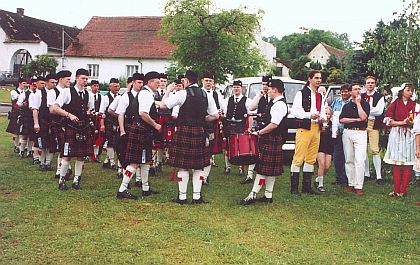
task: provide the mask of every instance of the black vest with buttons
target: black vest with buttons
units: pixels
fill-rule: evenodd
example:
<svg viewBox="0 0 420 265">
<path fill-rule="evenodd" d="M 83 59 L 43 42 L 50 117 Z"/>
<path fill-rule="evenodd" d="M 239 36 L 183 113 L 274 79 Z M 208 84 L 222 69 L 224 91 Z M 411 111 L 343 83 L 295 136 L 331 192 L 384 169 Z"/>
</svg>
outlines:
<svg viewBox="0 0 420 265">
<path fill-rule="evenodd" d="M 133 94 L 131 91 L 126 93 L 129 99 L 129 103 L 125 113 L 124 116 L 124 124 L 127 125 L 132 123 L 134 117 L 139 115 L 139 110 L 138 97 L 138 93 L 135 98 Z"/>
<path fill-rule="evenodd" d="M 88 108 L 89 96 L 87 92 L 88 91 L 83 90 L 83 102 L 78 92 L 75 87 L 71 87 L 70 89 L 71 99 L 70 103 L 66 105 L 63 106 L 63 109 L 79 118 L 79 120 L 82 120 L 87 121 L 88 119 L 87 112 Z"/>
<path fill-rule="evenodd" d="M 186 88 L 187 95 L 184 104 L 180 107 L 179 114 L 177 120 L 177 125 L 182 126 L 200 126 L 205 127 L 205 118 L 207 115 L 208 102 L 207 98 L 207 94 L 202 88 L 195 85 L 193 85 Z"/>
<path fill-rule="evenodd" d="M 229 121 L 233 118 L 236 120 L 242 120 L 243 126 L 246 126 L 246 121 L 245 114 L 247 114 L 246 103 L 246 99 L 247 99 L 244 95 L 238 103 L 235 103 L 235 97 L 231 96 L 228 101 L 228 103 L 226 117 Z"/>
<path fill-rule="evenodd" d="M 217 109 L 219 110 L 220 108 L 220 104 L 218 95 L 216 91 L 213 91 L 213 97 L 215 101 Z"/>
<path fill-rule="evenodd" d="M 308 86 L 303 86 L 305 87 L 301 90 L 302 98 L 302 106 L 305 112 L 310 112 L 311 106 L 311 95 L 312 91 L 311 90 Z M 297 118 L 295 119 L 296 123 L 296 128 L 301 128 L 305 129 L 310 130 L 311 126 L 311 119 L 299 119 Z"/>
<path fill-rule="evenodd" d="M 94 102 L 94 106 L 95 112 L 99 112 L 100 107 L 101 103 L 101 96 L 102 98 L 101 94 L 97 93 L 98 94 L 93 96 L 95 97 L 96 95 L 96 99 L 93 100 L 95 100 Z"/>
<path fill-rule="evenodd" d="M 47 92 L 45 88 L 43 89 L 41 89 L 41 104 L 39 110 L 39 119 L 43 121 L 44 122 L 49 122 L 50 120 L 50 116 L 49 109 L 47 105 Z"/>
<path fill-rule="evenodd" d="M 375 119 L 373 129 L 374 129 L 378 130 L 383 128 L 383 122 L 385 111 L 383 111 L 383 112 L 380 116 L 376 116 Z M 382 94 L 376 91 L 375 91 L 373 95 L 373 99 L 372 106 L 375 107 L 383 96 Z M 367 93 L 363 93 L 361 96 L 365 101 L 366 99 Z"/>
<path fill-rule="evenodd" d="M 268 105 L 270 101 L 269 99 L 267 102 L 266 95 L 262 96 L 264 97 L 261 97 L 258 103 L 257 113 L 265 114 L 267 111 Z"/>
<path fill-rule="evenodd" d="M 138 122 L 143 126 L 149 131 L 153 133 L 156 131 L 152 126 L 147 123 L 140 117 L 139 112 L 138 99 L 140 92 L 139 92 L 136 97 L 133 100 L 134 108 L 136 104 L 134 102 L 137 101 L 137 110 L 136 114 L 133 114 L 133 118 L 135 122 Z M 149 115 L 156 123 L 158 114 L 157 113 L 157 109 L 155 104 L 154 101 L 149 110 Z M 142 90 L 147 90 L 147 89 L 143 87 Z"/>
<path fill-rule="evenodd" d="M 284 97 L 279 100 L 275 102 L 271 101 L 267 104 L 267 110 L 265 114 L 262 117 L 263 122 L 265 125 L 264 127 L 271 123 L 271 109 L 274 105 L 275 104 L 281 101 L 285 102 L 286 108 L 286 114 L 282 119 L 280 123 L 277 127 L 277 128 L 273 130 L 270 134 L 272 134 L 276 136 L 281 136 L 284 142 L 286 138 L 288 133 L 287 122 L 287 116 L 288 110 L 287 103 Z"/>
</svg>

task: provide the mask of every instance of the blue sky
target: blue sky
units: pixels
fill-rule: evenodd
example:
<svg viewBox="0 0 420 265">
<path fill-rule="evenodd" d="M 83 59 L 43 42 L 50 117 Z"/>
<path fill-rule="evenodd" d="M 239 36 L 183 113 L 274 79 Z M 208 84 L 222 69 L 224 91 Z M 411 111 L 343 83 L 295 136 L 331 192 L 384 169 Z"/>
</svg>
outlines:
<svg viewBox="0 0 420 265">
<path fill-rule="evenodd" d="M 307 0 L 228 0 L 214 0 L 215 7 L 226 9 L 236 8 L 242 5 L 247 6 L 250 13 L 261 8 L 265 13 L 262 23 L 262 36 L 276 36 L 280 38 L 285 35 L 296 32 L 302 32 L 301 28 L 313 28 L 329 30 L 339 33 L 348 33 L 351 41 L 361 42 L 364 31 L 375 28 L 376 23 L 380 20 L 388 21 L 392 19 L 393 13 L 402 11 L 402 0 L 319 0 L 315 1 Z M 65 25 L 83 28 L 92 16 L 159 16 L 163 15 L 164 0 L 120 0 L 111 2 L 104 0 L 74 0 L 66 1 L 48 0 L 14 0 L 1 0 L 0 9 L 15 12 L 17 7 L 24 7 L 26 15 Z"/>
</svg>

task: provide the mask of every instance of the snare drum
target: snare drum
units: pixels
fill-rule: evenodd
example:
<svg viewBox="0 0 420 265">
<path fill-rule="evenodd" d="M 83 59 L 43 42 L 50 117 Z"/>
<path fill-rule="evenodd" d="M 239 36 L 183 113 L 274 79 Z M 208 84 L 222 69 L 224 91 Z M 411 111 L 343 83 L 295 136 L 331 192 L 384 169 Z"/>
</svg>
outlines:
<svg viewBox="0 0 420 265">
<path fill-rule="evenodd" d="M 257 140 L 258 138 L 254 135 L 247 133 L 238 133 L 232 135 L 229 138 L 229 149 L 228 154 L 229 162 L 234 165 L 249 165 L 257 163 L 258 157 Z"/>
</svg>

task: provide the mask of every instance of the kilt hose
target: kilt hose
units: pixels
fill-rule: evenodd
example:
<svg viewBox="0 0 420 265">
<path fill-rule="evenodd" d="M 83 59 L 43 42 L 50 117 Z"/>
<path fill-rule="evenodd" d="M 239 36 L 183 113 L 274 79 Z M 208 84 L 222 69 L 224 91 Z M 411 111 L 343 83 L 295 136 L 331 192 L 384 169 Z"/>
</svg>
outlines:
<svg viewBox="0 0 420 265">
<path fill-rule="evenodd" d="M 20 133 L 19 130 L 18 120 L 19 114 L 18 110 L 14 109 L 12 109 L 12 111 L 10 113 L 10 119 L 8 125 L 6 129 L 6 132 L 13 134 L 18 134 Z"/>
<path fill-rule="evenodd" d="M 142 122 L 137 122 L 135 121 L 127 127 L 127 142 L 125 154 L 125 164 L 129 165 L 130 164 L 144 164 L 149 163 L 152 159 L 153 134 L 153 132 L 142 124 Z"/>
<path fill-rule="evenodd" d="M 278 135 L 268 134 L 270 135 L 262 135 L 259 139 L 259 159 L 255 167 L 255 171 L 259 174 L 267 176 L 280 176 L 283 172 L 283 167 L 282 163 L 283 155 L 282 147 L 283 143 L 282 141 L 282 137 Z"/>
<path fill-rule="evenodd" d="M 63 141 L 60 147 L 60 153 L 61 157 L 84 157 L 93 155 L 93 131 L 91 127 L 85 125 L 88 123 L 83 121 L 82 120 L 81 124 L 86 126 L 79 126 L 77 129 L 75 126 L 65 126 L 63 134 Z"/>
<path fill-rule="evenodd" d="M 118 135 L 118 122 L 114 117 L 110 118 L 107 116 L 104 121 L 105 123 L 105 137 L 108 142 L 107 145 L 107 147 L 115 147 Z"/>
<path fill-rule="evenodd" d="M 206 139 L 206 135 L 203 127 L 199 126 L 188 126 L 182 125 L 177 127 L 172 144 L 169 149 L 169 160 L 168 164 L 176 168 L 189 169 L 202 169 L 210 164 L 211 152 L 210 148 L 205 146 Z"/>
</svg>

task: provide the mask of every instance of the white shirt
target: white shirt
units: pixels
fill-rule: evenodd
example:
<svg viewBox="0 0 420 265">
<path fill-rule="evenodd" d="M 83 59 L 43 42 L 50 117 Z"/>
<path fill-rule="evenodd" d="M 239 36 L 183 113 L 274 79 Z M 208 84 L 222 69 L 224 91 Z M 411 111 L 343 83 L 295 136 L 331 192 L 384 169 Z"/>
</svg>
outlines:
<svg viewBox="0 0 420 265">
<path fill-rule="evenodd" d="M 144 86 L 144 87 L 139 93 L 138 99 L 139 105 L 139 113 L 144 112 L 148 114 L 149 114 L 151 106 L 154 104 L 154 93 L 148 86 Z"/>
<path fill-rule="evenodd" d="M 22 106 L 24 101 L 25 101 L 26 93 L 26 91 L 24 91 L 24 92 L 20 94 L 18 98 L 17 103 L 18 106 Z M 31 93 L 32 95 L 32 92 Z"/>
<path fill-rule="evenodd" d="M 108 108 L 108 110 L 110 109 L 114 111 L 115 112 L 119 104 L 119 102 L 122 96 L 121 95 L 117 95 L 111 103 Z"/>
<path fill-rule="evenodd" d="M 414 135 L 420 134 L 420 105 L 418 104 L 416 104 L 415 111 L 414 123 L 413 127 L 413 131 Z"/>
<path fill-rule="evenodd" d="M 182 90 L 178 92 L 173 96 L 166 98 L 164 102 L 166 106 L 170 109 L 175 107 L 176 106 L 180 106 L 180 107 L 185 103 L 187 96 L 187 92 L 186 90 Z M 218 111 L 213 97 L 211 96 L 207 96 L 208 104 L 207 109 L 207 113 L 210 115 L 217 115 Z"/>
<path fill-rule="evenodd" d="M 128 107 L 130 102 L 129 101 L 128 93 L 124 93 L 120 98 L 118 104 L 118 105 L 115 110 L 116 114 L 124 116 L 123 115 L 125 114 L 126 110 Z M 133 89 L 132 88 L 131 92 L 135 98 L 137 96 L 138 92 Z"/>
<path fill-rule="evenodd" d="M 269 122 L 279 125 L 282 120 L 287 114 L 287 105 L 282 101 L 279 100 L 283 98 L 283 96 L 278 96 L 273 100 L 273 104 L 274 104 L 271 108 L 270 113 L 271 117 L 271 121 Z M 277 103 L 276 104 L 277 101 L 281 101 Z"/>
<path fill-rule="evenodd" d="M 251 109 L 250 109 L 252 101 L 248 98 L 246 98 L 245 105 L 248 114 L 251 113 Z M 227 113 L 228 105 L 230 97 L 224 100 L 223 107 L 223 111 L 226 115 Z M 234 99 L 232 100 L 235 102 L 237 97 L 237 102 L 238 102 L 242 99 L 243 95 L 241 94 L 238 96 L 233 95 Z"/>
<path fill-rule="evenodd" d="M 385 101 L 383 95 L 377 103 L 376 107 L 373 107 L 373 97 L 371 98 L 369 102 L 368 102 L 370 106 L 370 110 L 368 119 L 370 120 L 374 120 L 375 118 L 376 117 L 382 115 L 384 111 L 385 105 Z M 369 95 L 369 96 L 373 96 L 374 93 L 371 94 L 373 95 Z M 368 96 L 368 93 L 367 94 Z"/>
<path fill-rule="evenodd" d="M 29 97 L 29 107 L 30 109 L 34 109 L 39 110 L 40 106 L 41 106 L 42 98 L 42 91 L 39 89 L 37 89 L 35 93 L 31 93 Z"/>
<path fill-rule="evenodd" d="M 47 105 L 48 107 L 54 104 L 55 100 L 57 99 L 57 95 L 56 94 L 55 89 L 51 89 L 47 91 Z M 60 93 L 65 89 L 58 85 L 56 87 Z"/>
<path fill-rule="evenodd" d="M 220 109 L 223 110 L 227 108 L 228 107 L 224 105 L 226 104 L 227 104 L 227 103 L 223 97 L 220 93 L 221 92 L 216 91 L 216 93 L 218 100 Z M 206 90 L 204 87 L 203 89 L 207 94 L 209 96 L 213 97 L 214 90 L 213 89 L 209 90 Z"/>
<path fill-rule="evenodd" d="M 325 117 L 325 107 L 321 107 L 320 114 L 318 111 L 316 107 L 316 93 L 312 92 L 311 93 L 311 104 L 310 111 L 306 113 L 302 106 L 302 91 L 298 91 L 294 99 L 292 108 L 291 109 L 291 115 L 296 118 L 301 119 L 311 119 L 311 115 L 314 114 L 318 114 L 322 117 Z"/>
<path fill-rule="evenodd" d="M 60 108 L 70 103 L 71 101 L 71 95 L 70 88 L 64 88 L 60 93 L 56 100 L 55 99 L 54 104 L 59 106 Z M 82 91 L 85 98 L 86 95 L 89 99 L 88 100 L 88 104 L 87 108 L 90 110 L 94 109 L 94 100 L 93 95 L 86 90 L 84 89 L 81 90 L 75 87 L 77 93 L 79 93 L 79 91 Z"/>
<path fill-rule="evenodd" d="M 18 100 L 19 95 L 23 93 L 24 91 L 22 89 L 18 88 L 14 90 L 13 90 L 10 92 L 11 98 L 12 101 L 17 100 Z M 21 93 L 19 93 L 15 90 L 17 90 Z"/>
<path fill-rule="evenodd" d="M 109 102 L 109 98 L 107 94 L 106 95 L 102 95 L 101 100 L 99 111 L 99 113 L 100 113 L 104 114 L 106 109 L 110 104 Z M 111 95 L 114 99 L 115 101 L 116 96 L 117 95 L 115 95 L 111 93 L 110 93 Z"/>
</svg>

